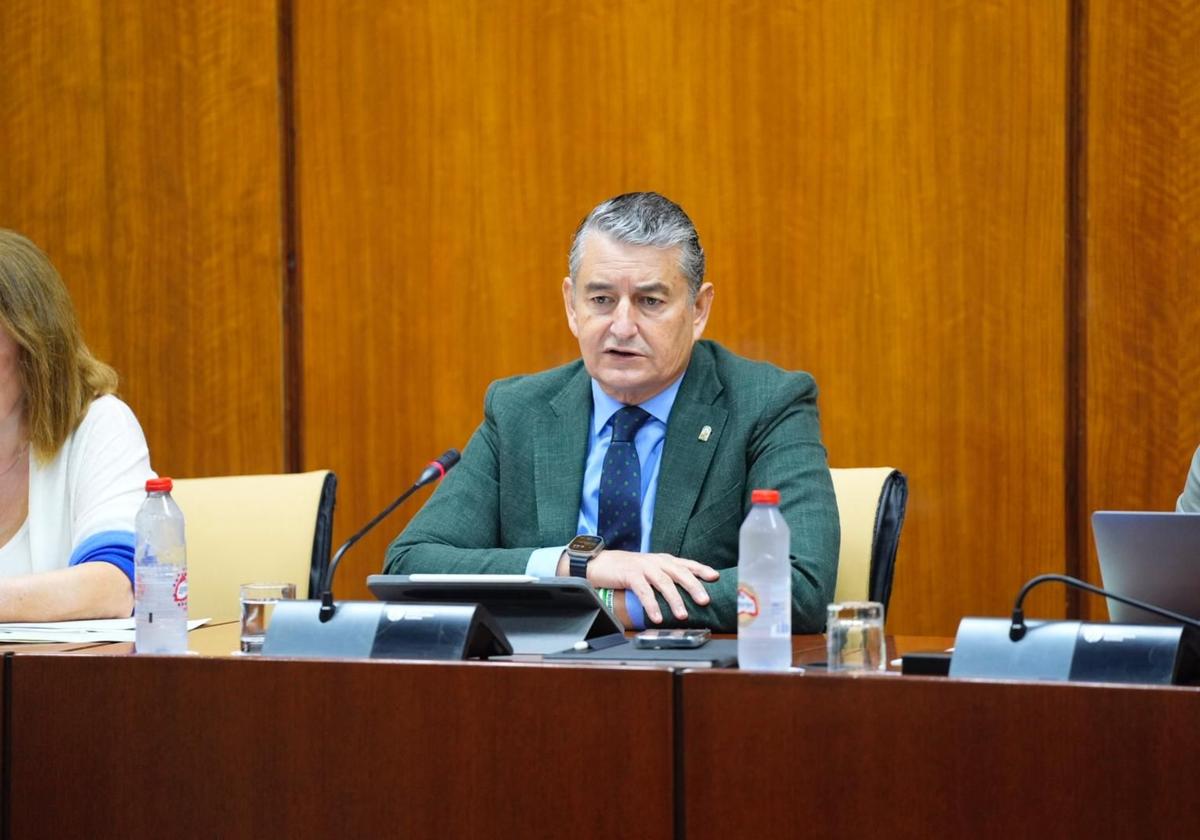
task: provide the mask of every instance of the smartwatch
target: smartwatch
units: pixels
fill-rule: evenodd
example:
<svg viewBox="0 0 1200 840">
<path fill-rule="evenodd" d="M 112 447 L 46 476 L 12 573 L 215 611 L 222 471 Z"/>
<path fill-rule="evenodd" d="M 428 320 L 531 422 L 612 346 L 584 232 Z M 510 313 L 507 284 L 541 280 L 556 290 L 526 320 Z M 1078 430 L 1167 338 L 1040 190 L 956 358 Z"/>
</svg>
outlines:
<svg viewBox="0 0 1200 840">
<path fill-rule="evenodd" d="M 587 564 L 605 549 L 605 544 L 602 537 L 595 535 L 578 535 L 566 546 L 569 562 L 569 573 L 571 577 L 586 578 Z"/>
</svg>

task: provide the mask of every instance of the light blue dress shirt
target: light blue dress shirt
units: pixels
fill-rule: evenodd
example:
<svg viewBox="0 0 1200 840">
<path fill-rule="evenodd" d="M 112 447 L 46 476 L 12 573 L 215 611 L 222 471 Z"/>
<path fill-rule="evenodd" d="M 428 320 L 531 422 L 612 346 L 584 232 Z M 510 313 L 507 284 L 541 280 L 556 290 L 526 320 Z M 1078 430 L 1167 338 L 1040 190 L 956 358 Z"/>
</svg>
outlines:
<svg viewBox="0 0 1200 840">
<path fill-rule="evenodd" d="M 639 404 L 651 416 L 636 433 L 634 441 L 641 467 L 641 552 L 647 552 L 649 547 L 662 451 L 665 440 L 668 418 L 682 381 L 681 377 L 657 395 Z M 611 443 L 613 415 L 625 405 L 606 394 L 593 378 L 592 383 L 593 406 L 590 425 L 587 457 L 581 495 L 577 534 L 598 534 L 599 489 L 605 456 Z M 565 546 L 538 549 L 533 551 L 527 564 L 526 573 L 538 577 L 554 576 Z M 644 629 L 645 621 L 641 603 L 631 590 L 625 590 L 625 605 L 635 628 Z"/>
</svg>

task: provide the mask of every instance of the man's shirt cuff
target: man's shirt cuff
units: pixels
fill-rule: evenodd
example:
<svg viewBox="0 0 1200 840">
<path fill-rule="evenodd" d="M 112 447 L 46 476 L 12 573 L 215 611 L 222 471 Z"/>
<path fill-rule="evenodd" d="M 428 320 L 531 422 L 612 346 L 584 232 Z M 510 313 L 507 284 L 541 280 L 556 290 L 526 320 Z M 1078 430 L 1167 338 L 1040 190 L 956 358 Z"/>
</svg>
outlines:
<svg viewBox="0 0 1200 840">
<path fill-rule="evenodd" d="M 646 626 L 646 622 L 643 605 L 632 589 L 624 590 L 626 612 L 629 617 L 632 629 L 637 630 L 644 630 Z"/>
<path fill-rule="evenodd" d="M 541 578 L 556 576 L 558 564 L 566 546 L 536 549 L 532 552 L 528 561 L 525 572 L 528 575 Z"/>
</svg>

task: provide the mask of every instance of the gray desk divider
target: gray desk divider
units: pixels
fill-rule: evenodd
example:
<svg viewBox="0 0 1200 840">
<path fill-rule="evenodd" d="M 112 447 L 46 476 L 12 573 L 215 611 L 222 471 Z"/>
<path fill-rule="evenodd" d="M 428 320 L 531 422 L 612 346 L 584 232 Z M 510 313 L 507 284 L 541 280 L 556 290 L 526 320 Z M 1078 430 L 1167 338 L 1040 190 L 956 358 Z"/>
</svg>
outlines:
<svg viewBox="0 0 1200 840">
<path fill-rule="evenodd" d="M 276 604 L 263 646 L 263 655 L 309 658 L 345 658 L 458 660 L 512 654 L 512 649 L 502 631 L 484 607 L 473 604 L 392 604 L 376 602 L 339 602 L 332 618 L 324 623 L 319 618 L 320 602 L 316 600 L 282 601 Z"/>
<path fill-rule="evenodd" d="M 951 678 L 1022 679 L 1171 685 L 1189 682 L 1197 677 L 1197 660 L 1194 637 L 1181 626 L 1113 624 L 1072 621 L 1028 621 L 1025 637 L 1015 642 L 1009 638 L 1010 619 L 992 618 L 965 618 L 960 622 L 949 672 Z"/>
</svg>

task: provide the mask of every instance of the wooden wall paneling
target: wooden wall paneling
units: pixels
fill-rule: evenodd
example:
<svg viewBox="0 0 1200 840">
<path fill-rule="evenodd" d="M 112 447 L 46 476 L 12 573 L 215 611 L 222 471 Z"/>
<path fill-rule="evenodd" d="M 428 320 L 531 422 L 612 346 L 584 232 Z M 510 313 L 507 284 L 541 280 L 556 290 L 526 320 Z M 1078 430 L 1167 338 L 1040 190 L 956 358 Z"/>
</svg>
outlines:
<svg viewBox="0 0 1200 840">
<path fill-rule="evenodd" d="M 821 387 L 825 435 L 834 465 L 895 464 L 910 475 L 912 494 L 893 601 L 893 632 L 950 633 L 963 612 L 1000 613 L 1025 577 L 1063 567 L 1063 222 L 1066 4 L 956 3 L 511 2 L 399 0 L 382 4 L 299 0 L 296 5 L 297 136 L 305 381 L 305 467 L 333 467 L 343 479 L 337 528 L 343 537 L 408 484 L 426 458 L 465 441 L 481 416 L 483 390 L 496 377 L 548 367 L 575 356 L 557 290 L 572 229 L 596 200 L 630 189 L 658 189 L 692 213 L 706 246 L 718 298 L 710 335 L 744 354 L 815 372 Z M 347 560 L 340 591 L 355 594 L 415 505 Z M 1034 597 L 1031 614 L 1062 614 L 1061 596 Z"/>
<path fill-rule="evenodd" d="M 1200 279 L 1200 6 L 1175 0 L 1141 4 L 1088 0 L 1087 98 L 1086 361 L 1086 484 L 1079 516 L 1084 519 L 1087 576 L 1099 583 L 1089 513 L 1097 509 L 1173 510 L 1200 436 Z M 1086 615 L 1106 616 L 1104 604 L 1084 600 Z"/>
<path fill-rule="evenodd" d="M 215 0 L 186 3 L 15 0 L 5 5 L 0 33 L 0 98 L 5 129 L 0 134 L 0 224 L 26 233 L 47 251 L 70 287 L 88 343 L 122 375 L 121 395 L 133 406 L 147 434 L 155 467 L 164 474 L 189 475 L 278 471 L 283 469 L 281 303 L 282 257 L 276 3 L 230 4 Z"/>
<path fill-rule="evenodd" d="M 718 296 L 711 334 L 746 353 L 814 372 L 820 385 L 823 427 L 833 466 L 892 464 L 908 473 L 912 493 L 899 556 L 890 624 L 894 632 L 952 633 L 961 614 L 1002 614 L 1023 581 L 1033 574 L 1063 568 L 1063 216 L 1066 19 L 1064 4 L 831 3 L 764 6 L 724 21 L 715 15 L 707 39 L 696 51 L 713 68 L 707 109 L 717 117 L 702 144 L 710 189 L 698 214 L 708 239 Z M 1031 615 L 1062 615 L 1062 595 L 1042 594 L 1031 601 Z"/>
</svg>

